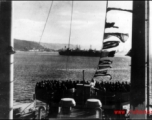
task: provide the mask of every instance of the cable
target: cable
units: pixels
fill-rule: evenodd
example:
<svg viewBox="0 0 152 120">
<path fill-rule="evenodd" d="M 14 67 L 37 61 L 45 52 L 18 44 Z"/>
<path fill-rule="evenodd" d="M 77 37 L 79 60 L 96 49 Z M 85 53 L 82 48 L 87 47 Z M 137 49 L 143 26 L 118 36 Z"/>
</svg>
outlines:
<svg viewBox="0 0 152 120">
<path fill-rule="evenodd" d="M 103 34 L 103 41 L 105 36 L 104 33 L 105 35 L 105 31 L 106 27 L 105 29 L 106 25 L 107 14 L 108 10 L 107 11 L 108 7 L 108 0 L 107 1 L 106 8 L 105 21 Z M 100 55 L 100 57 L 101 57 L 101 56 Z"/>
<path fill-rule="evenodd" d="M 73 0 L 72 1 L 72 5 L 71 12 L 71 16 L 70 27 L 69 36 L 68 47 L 67 51 L 68 50 L 67 52 L 69 52 L 70 45 L 71 35 L 72 24 L 73 16 Z M 66 67 L 66 71 L 67 73 L 68 64 L 68 59 L 69 61 L 68 57 L 69 59 L 69 55 L 67 56 Z"/>
<path fill-rule="evenodd" d="M 49 7 L 49 10 L 45 23 L 41 36 L 38 44 L 40 45 L 41 40 L 44 32 L 45 30 L 46 25 L 50 14 L 53 4 L 53 0 L 51 3 L 50 9 Z M 32 103 L 26 107 L 21 113 L 24 112 L 25 109 L 32 104 Z M 16 81 L 15 77 L 13 81 L 10 81 L 12 82 Z M 36 55 L 36 50 L 35 53 Z"/>
<path fill-rule="evenodd" d="M 44 31 L 49 17 L 52 7 L 53 4 L 53 0 L 49 9 L 49 14 L 48 12 L 47 18 L 45 22 L 45 23 L 42 33 L 40 37 L 39 44 L 40 44 Z"/>
<path fill-rule="evenodd" d="M 72 24 L 73 14 L 73 2 L 72 0 L 72 5 L 71 16 L 70 29 L 69 33 L 70 31 L 69 36 L 68 48 L 70 48 L 71 33 Z"/>
</svg>

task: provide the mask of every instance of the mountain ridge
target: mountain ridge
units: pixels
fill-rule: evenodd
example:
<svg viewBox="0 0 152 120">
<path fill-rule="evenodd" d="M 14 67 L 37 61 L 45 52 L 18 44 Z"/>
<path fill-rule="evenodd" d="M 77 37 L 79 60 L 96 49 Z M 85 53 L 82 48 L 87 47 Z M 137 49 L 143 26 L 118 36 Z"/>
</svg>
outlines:
<svg viewBox="0 0 152 120">
<path fill-rule="evenodd" d="M 25 40 L 15 39 L 14 40 L 14 50 L 29 51 L 35 49 L 35 50 L 39 49 L 43 50 L 41 49 L 48 51 L 59 51 L 61 49 L 65 48 L 65 45 L 67 49 L 68 48 L 68 44 L 60 43 L 41 43 L 39 44 L 38 42 Z M 71 50 L 72 49 L 75 49 L 76 47 L 76 45 L 70 45 Z"/>
</svg>

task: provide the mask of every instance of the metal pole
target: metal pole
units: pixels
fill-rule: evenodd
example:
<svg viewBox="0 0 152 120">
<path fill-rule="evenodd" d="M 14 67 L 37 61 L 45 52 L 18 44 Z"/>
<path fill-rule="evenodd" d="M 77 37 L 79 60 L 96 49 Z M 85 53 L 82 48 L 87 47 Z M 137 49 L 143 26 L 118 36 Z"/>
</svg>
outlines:
<svg viewBox="0 0 152 120">
<path fill-rule="evenodd" d="M 13 41 L 11 41 L 11 19 L 12 3 L 10 0 L 9 2 L 3 1 L 4 2 L 0 2 L 0 119 L 13 119 L 13 54 L 12 56 L 13 50 L 12 51 L 13 46 Z"/>
<path fill-rule="evenodd" d="M 136 111 L 140 111 L 144 112 L 146 109 L 146 88 L 145 90 L 146 82 L 146 53 L 145 46 L 146 44 L 145 35 L 146 37 L 145 32 L 145 1 L 133 1 L 133 17 L 132 36 L 132 57 L 131 61 L 132 65 L 131 70 L 131 85 L 130 104 L 130 110 L 135 112 Z M 146 119 L 147 117 L 147 115 L 138 113 L 137 114 L 131 113 L 130 116 L 131 119 L 135 119 L 139 118 L 142 119 Z"/>
<path fill-rule="evenodd" d="M 84 75 L 84 69 L 83 71 L 83 86 L 85 82 Z"/>
<path fill-rule="evenodd" d="M 83 72 L 83 99 L 85 104 L 85 90 L 84 86 L 85 82 L 84 77 L 84 69 Z"/>
<path fill-rule="evenodd" d="M 146 71 L 147 75 L 146 73 L 147 82 L 146 91 L 147 92 L 146 96 L 147 102 L 146 100 L 147 104 L 147 111 L 149 111 L 149 103 L 150 105 L 149 100 L 150 90 L 149 92 L 150 88 L 149 90 L 150 85 L 149 82 L 150 84 L 149 71 L 150 73 L 149 69 L 150 65 L 149 67 L 149 0 L 148 0 L 146 1 L 145 2 L 145 39 L 146 47 L 145 45 L 146 53 L 146 57 L 147 67 Z M 147 119 L 149 116 L 149 114 L 147 114 Z"/>
</svg>

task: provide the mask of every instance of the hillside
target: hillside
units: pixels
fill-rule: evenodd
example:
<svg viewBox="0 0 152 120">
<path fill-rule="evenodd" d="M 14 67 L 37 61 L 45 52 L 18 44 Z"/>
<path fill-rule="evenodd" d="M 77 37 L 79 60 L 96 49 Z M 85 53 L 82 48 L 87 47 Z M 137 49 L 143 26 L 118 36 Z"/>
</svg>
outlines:
<svg viewBox="0 0 152 120">
<path fill-rule="evenodd" d="M 57 50 L 64 48 L 65 48 L 65 45 L 67 49 L 68 45 L 69 44 L 65 44 L 53 43 L 41 43 L 42 46 L 46 48 Z M 70 46 L 71 49 L 75 49 L 76 47 L 76 45 L 70 45 Z"/>
<path fill-rule="evenodd" d="M 65 46 L 68 47 L 68 44 L 64 44 L 54 43 L 40 43 L 40 44 L 37 42 L 30 41 L 24 40 L 14 39 L 14 49 L 17 50 L 23 51 L 27 51 L 35 49 L 37 50 L 37 49 L 41 50 L 50 51 L 57 51 L 63 48 L 65 48 Z M 71 50 L 72 49 L 75 49 L 76 47 L 76 45 L 70 45 Z"/>
<path fill-rule="evenodd" d="M 14 39 L 14 50 L 29 51 L 27 50 L 38 49 L 44 49 L 44 47 L 43 46 L 38 44 L 38 43 L 30 41 L 22 40 Z"/>
</svg>

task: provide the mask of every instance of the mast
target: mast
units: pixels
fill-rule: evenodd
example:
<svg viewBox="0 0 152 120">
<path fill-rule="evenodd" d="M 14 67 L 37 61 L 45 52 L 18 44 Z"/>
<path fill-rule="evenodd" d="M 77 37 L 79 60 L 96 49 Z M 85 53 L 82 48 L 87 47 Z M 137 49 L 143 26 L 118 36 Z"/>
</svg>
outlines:
<svg viewBox="0 0 152 120">
<path fill-rule="evenodd" d="M 13 44 L 13 40 L 11 40 L 11 20 L 12 2 L 10 1 L 5 1 L 1 2 L 0 0 L 0 118 L 7 119 L 13 119 L 13 54 L 12 56 L 13 50 L 12 51 Z"/>
</svg>

